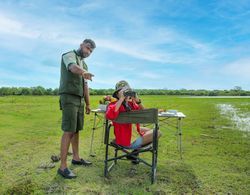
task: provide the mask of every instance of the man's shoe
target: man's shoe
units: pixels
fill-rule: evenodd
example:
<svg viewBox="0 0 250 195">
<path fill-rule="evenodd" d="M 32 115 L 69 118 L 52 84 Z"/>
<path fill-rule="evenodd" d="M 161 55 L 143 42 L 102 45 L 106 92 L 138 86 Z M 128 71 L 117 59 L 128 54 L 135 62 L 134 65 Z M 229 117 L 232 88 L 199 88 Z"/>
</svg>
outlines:
<svg viewBox="0 0 250 195">
<path fill-rule="evenodd" d="M 67 179 L 72 179 L 77 177 L 70 169 L 66 168 L 63 170 L 62 170 L 59 168 L 57 172 L 58 174 Z"/>
<path fill-rule="evenodd" d="M 92 162 L 90 162 L 86 160 L 80 159 L 80 161 L 75 161 L 77 160 L 72 159 L 72 164 L 75 165 L 81 165 L 88 166 L 92 165 Z"/>
</svg>

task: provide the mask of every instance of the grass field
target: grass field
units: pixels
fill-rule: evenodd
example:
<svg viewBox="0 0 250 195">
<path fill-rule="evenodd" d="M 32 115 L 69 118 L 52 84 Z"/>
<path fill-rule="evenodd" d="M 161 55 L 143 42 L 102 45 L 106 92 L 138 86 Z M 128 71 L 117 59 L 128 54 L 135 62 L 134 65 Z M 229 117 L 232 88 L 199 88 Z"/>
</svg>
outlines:
<svg viewBox="0 0 250 195">
<path fill-rule="evenodd" d="M 31 96 L 11 96 L 9 97 L 0 97 L 0 194 L 42 194 L 46 193 L 87 194 L 192 194 L 250 194 L 250 129 L 243 131 L 226 115 L 221 115 L 218 105 L 224 104 L 233 106 L 241 116 L 250 117 L 250 99 L 231 98 L 227 99 L 191 98 L 160 96 L 141 96 L 145 107 L 154 107 L 166 109 L 176 109 L 187 115 L 183 122 L 183 159 L 181 160 L 176 147 L 176 140 L 175 129 L 160 124 L 160 130 L 164 133 L 159 143 L 159 154 L 157 172 L 157 183 L 150 185 L 150 169 L 142 164 L 136 166 L 126 161 L 119 162 L 106 180 L 103 175 L 104 146 L 101 142 L 102 130 L 95 131 L 94 149 L 97 155 L 96 157 L 89 157 L 89 149 L 91 137 L 91 130 L 93 123 L 93 115 L 85 116 L 85 129 L 81 132 L 80 143 L 80 152 L 82 157 L 93 161 L 93 167 L 77 167 L 70 165 L 70 168 L 79 176 L 75 180 L 65 180 L 56 174 L 59 163 L 52 169 L 39 168 L 39 166 L 50 162 L 50 155 L 59 154 L 60 139 L 62 133 L 60 129 L 61 117 L 58 102 L 58 97 L 46 96 L 37 97 Z M 96 108 L 101 96 L 91 96 L 92 108 Z M 145 159 L 150 159 L 150 155 L 144 154 Z M 135 167 L 136 172 L 130 172 Z M 71 156 L 67 159 L 70 164 Z"/>
</svg>

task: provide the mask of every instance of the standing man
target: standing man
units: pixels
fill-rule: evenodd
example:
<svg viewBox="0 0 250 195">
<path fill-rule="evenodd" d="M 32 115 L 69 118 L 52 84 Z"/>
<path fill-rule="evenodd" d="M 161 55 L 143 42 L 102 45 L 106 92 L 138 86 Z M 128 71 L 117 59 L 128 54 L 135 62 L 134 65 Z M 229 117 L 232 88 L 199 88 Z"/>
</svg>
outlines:
<svg viewBox="0 0 250 195">
<path fill-rule="evenodd" d="M 60 167 L 57 172 L 65 178 L 70 179 L 77 177 L 67 166 L 67 155 L 70 143 L 72 144 L 73 158 L 71 162 L 74 165 L 81 165 L 88 166 L 92 164 L 91 162 L 82 159 L 79 155 L 79 131 L 83 129 L 84 119 L 84 100 L 86 105 L 85 109 L 85 113 L 89 115 L 90 111 L 89 91 L 88 87 L 87 80 L 91 80 L 94 75 L 88 72 L 88 68 L 83 58 L 87 58 L 92 53 L 96 46 L 94 41 L 90 39 L 85 39 L 80 45 L 80 49 L 71 51 L 62 55 L 61 66 L 61 72 L 59 92 L 60 98 L 60 107 L 62 111 L 62 130 L 64 131 L 61 140 L 61 146 L 60 153 L 61 163 Z"/>
</svg>

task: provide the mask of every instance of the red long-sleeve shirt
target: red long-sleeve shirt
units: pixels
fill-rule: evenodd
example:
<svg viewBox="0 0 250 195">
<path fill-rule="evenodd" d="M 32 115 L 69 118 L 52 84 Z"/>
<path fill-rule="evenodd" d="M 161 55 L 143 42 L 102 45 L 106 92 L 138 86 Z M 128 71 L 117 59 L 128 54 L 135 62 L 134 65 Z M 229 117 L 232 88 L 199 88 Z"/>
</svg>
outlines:
<svg viewBox="0 0 250 195">
<path fill-rule="evenodd" d="M 132 125 L 131 123 L 125 124 L 121 124 L 114 122 L 113 123 L 115 136 L 116 138 L 116 143 L 123 146 L 129 146 L 131 145 L 132 129 Z M 126 112 L 125 108 L 122 104 L 117 112 L 116 110 L 115 112 L 116 103 L 118 102 L 113 102 L 108 105 L 106 113 L 106 118 L 113 121 L 114 120 L 117 118 L 120 112 Z M 129 102 L 129 106 L 130 106 L 132 110 L 139 110 L 140 108 L 138 104 L 131 102 Z M 144 133 L 140 132 L 140 125 L 138 124 L 136 124 L 138 133 L 142 136 L 143 134 Z"/>
</svg>

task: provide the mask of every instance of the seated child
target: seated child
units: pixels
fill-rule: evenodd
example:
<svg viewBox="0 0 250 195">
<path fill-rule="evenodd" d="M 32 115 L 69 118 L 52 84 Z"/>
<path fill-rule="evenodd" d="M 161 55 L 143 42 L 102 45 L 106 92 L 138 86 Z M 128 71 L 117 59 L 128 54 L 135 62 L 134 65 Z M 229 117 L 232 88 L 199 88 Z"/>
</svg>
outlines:
<svg viewBox="0 0 250 195">
<path fill-rule="evenodd" d="M 124 96 L 124 91 L 131 91 L 131 89 L 127 81 L 122 80 L 117 83 L 115 87 L 115 91 L 113 94 L 113 98 L 114 96 L 117 100 L 117 101 L 110 103 L 107 108 L 106 113 L 106 118 L 110 120 L 115 120 L 119 115 L 119 113 L 123 112 L 127 112 L 131 110 L 137 110 L 144 109 L 140 99 L 139 99 L 137 95 L 135 97 L 126 95 L 126 92 Z M 131 144 L 132 130 L 132 125 L 131 123 L 127 124 L 122 124 L 114 122 L 113 122 L 115 138 L 116 145 L 117 144 L 129 149 L 136 149 L 140 147 L 148 144 L 152 142 L 153 140 L 153 130 L 145 127 L 140 127 L 140 125 L 136 123 L 137 131 L 140 136 L 134 141 Z M 158 138 L 160 137 L 161 133 L 162 132 L 158 131 Z"/>
</svg>

